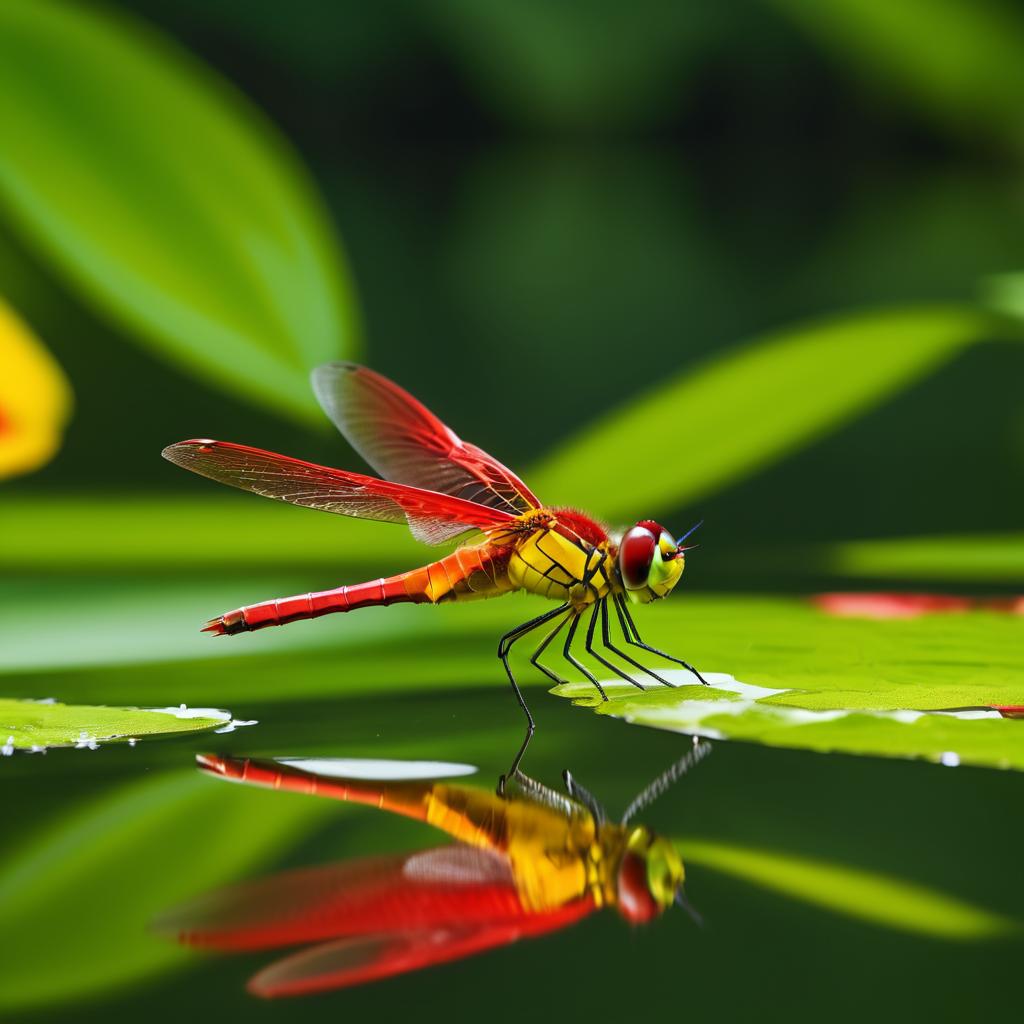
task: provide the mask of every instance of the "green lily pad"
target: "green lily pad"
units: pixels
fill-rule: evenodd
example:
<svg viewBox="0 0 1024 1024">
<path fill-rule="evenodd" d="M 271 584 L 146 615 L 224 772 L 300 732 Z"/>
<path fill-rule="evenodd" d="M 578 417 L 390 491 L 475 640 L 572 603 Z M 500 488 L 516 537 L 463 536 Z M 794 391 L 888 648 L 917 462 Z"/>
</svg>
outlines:
<svg viewBox="0 0 1024 1024">
<path fill-rule="evenodd" d="M 711 686 L 685 685 L 688 673 L 661 673 L 679 686 L 642 691 L 620 681 L 602 682 L 609 699 L 604 702 L 589 683 L 570 683 L 557 686 L 551 691 L 599 713 L 619 717 L 631 723 L 717 739 L 744 740 L 774 746 L 868 755 L 924 758 L 948 765 L 968 764 L 1024 770 L 1024 727 L 991 707 L 962 707 L 939 710 L 898 707 L 881 710 L 839 706 L 844 690 L 817 691 L 777 690 L 747 685 L 721 673 L 704 673 Z"/>
<path fill-rule="evenodd" d="M 80 705 L 68 705 L 52 701 L 37 701 L 0 698 L 0 753 L 8 755 L 17 750 L 39 752 L 54 747 L 94 748 L 100 744 L 118 741 L 133 743 L 140 738 L 214 730 L 227 730 L 236 724 L 229 712 L 206 708 L 169 707 L 161 709 Z"/>
<path fill-rule="evenodd" d="M 576 681 L 555 687 L 553 692 L 604 714 L 660 729 L 777 746 L 881 756 L 920 757 L 936 761 L 1024 769 L 1024 725 L 995 709 L 1024 705 L 1024 648 L 1020 618 L 992 611 L 976 611 L 883 622 L 831 618 L 805 602 L 794 600 L 704 598 L 700 607 L 649 616 L 660 625 L 652 639 L 663 649 L 682 653 L 700 667 L 712 688 L 700 687 L 685 671 L 661 673 L 681 686 L 673 690 L 654 684 L 643 692 L 619 680 L 604 684 L 610 701 L 602 702 L 591 685 Z M 664 627 L 675 623 L 677 639 Z M 679 639 L 685 621 L 687 640 Z M 713 671 L 728 666 L 730 674 Z"/>
</svg>

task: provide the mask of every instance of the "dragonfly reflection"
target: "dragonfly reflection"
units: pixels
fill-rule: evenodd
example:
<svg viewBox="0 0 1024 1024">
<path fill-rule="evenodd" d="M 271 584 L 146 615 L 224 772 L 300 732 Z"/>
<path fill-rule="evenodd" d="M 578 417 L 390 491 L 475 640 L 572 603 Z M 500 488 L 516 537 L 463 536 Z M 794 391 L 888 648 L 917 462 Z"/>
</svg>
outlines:
<svg viewBox="0 0 1024 1024">
<path fill-rule="evenodd" d="M 359 859 L 286 872 L 208 894 L 163 916 L 156 928 L 192 945 L 227 950 L 253 950 L 316 943 L 264 968 L 249 981 L 248 990 L 263 997 L 295 995 L 356 985 L 461 958 L 524 938 L 560 929 L 603 907 L 613 907 L 631 924 L 647 923 L 677 902 L 691 911 L 683 893 L 684 867 L 674 844 L 632 819 L 710 750 L 710 744 L 694 742 L 694 746 L 634 799 L 619 822 L 611 822 L 595 798 L 566 771 L 564 795 L 518 772 L 501 793 L 450 781 L 424 780 L 380 781 L 337 775 L 349 762 L 255 760 L 199 755 L 202 770 L 232 780 L 365 804 L 425 822 L 451 835 L 457 842 L 424 851 Z"/>
</svg>

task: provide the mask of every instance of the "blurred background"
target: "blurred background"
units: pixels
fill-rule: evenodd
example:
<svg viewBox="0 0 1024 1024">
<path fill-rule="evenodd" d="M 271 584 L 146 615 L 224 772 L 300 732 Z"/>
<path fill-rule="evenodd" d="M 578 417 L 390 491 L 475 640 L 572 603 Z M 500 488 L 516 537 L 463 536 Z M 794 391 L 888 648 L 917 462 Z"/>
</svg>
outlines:
<svg viewBox="0 0 1024 1024">
<path fill-rule="evenodd" d="M 430 753 L 500 767 L 520 729 L 491 651 L 499 633 L 529 616 L 532 606 L 422 611 L 291 627 L 221 646 L 195 632 L 205 618 L 245 602 L 384 575 L 426 560 L 404 531 L 262 502 L 184 474 L 158 457 L 163 446 L 190 436 L 228 439 L 346 468 L 362 467 L 314 406 L 307 372 L 328 359 L 355 358 L 398 380 L 466 437 L 508 463 L 547 501 L 581 506 L 619 526 L 652 515 L 678 532 L 705 519 L 677 601 L 711 624 L 679 652 L 715 669 L 761 657 L 743 639 L 764 611 L 751 594 L 802 596 L 823 590 L 924 590 L 1013 599 L 1024 581 L 1024 122 L 1024 11 L 1001 0 L 742 0 L 729 4 L 441 0 L 429 4 L 130 0 L 107 4 L 9 1 L 0 12 L 0 678 L 3 695 L 98 703 L 219 705 L 263 725 L 224 742 L 274 752 Z M 898 870 L 983 902 L 992 895 L 970 865 L 1012 868 L 1022 837 L 1004 813 L 1020 784 L 995 772 L 864 761 L 737 746 L 706 769 L 708 807 L 763 779 L 761 832 L 774 820 L 794 850 L 834 832 L 830 854 Z M 190 747 L 163 743 L 143 751 L 99 750 L 84 771 L 73 750 L 11 761 L 5 808 L 16 808 L 21 869 L 70 841 L 59 824 L 72 815 L 79 840 L 127 819 L 139 764 L 191 788 Z M 18 1019 L 84 998 L 97 1016 L 142 1012 L 157 991 L 168 1014 L 206 1003 L 230 1013 L 243 1006 L 238 968 L 205 969 L 193 991 L 175 995 L 163 951 L 104 981 L 78 955 L 94 937 L 75 931 L 45 976 L 22 964 Z M 877 935 L 841 924 L 767 904 L 741 940 L 747 897 L 719 893 L 714 940 L 701 954 L 678 921 L 687 955 L 741 968 L 769 987 L 788 956 L 818 945 L 849 965 Z M 538 772 L 581 760 L 623 800 L 674 754 L 673 739 L 575 713 L 535 689 L 559 739 L 539 754 Z M 55 889 L 46 872 L 22 885 L 24 922 L 100 915 L 89 862 Z M 885 934 L 887 956 L 925 971 L 976 972 L 1020 951 L 972 952 Z M 656 940 L 628 940 L 609 925 L 564 953 L 576 965 L 605 948 L 624 971 L 675 962 Z M 374 844 L 364 834 L 318 848 L 287 843 L 280 831 L 253 846 L 253 865 Z M 800 975 L 824 973 L 811 994 L 773 994 L 796 1017 L 840 991 L 844 971 L 810 958 Z M 494 956 L 456 976 L 482 999 L 502 974 Z M 98 949 L 119 963 L 136 934 L 115 920 Z M 619 739 L 629 777 L 599 758 L 593 729 Z M 717 820 L 724 835 L 759 816 L 751 794 Z M 136 860 L 130 834 L 105 863 L 112 884 Z M 904 1007 L 900 973 L 888 967 L 880 984 L 894 1013 Z M 928 1013 L 938 1019 L 975 1005 L 931 992 Z M 443 999 L 444 979 L 401 983 L 401 994 Z M 516 951 L 518 971 L 545 970 L 545 953 Z M 865 989 L 831 1013 L 857 1015 L 870 1005 Z M 942 819 L 960 812 L 976 816 L 955 840 Z M 692 1004 L 714 1013 L 719 993 L 706 984 Z M 804 636 L 777 636 L 773 658 Z M 654 1005 L 672 1005 L 662 973 Z M 54 942 L 43 928 L 25 956 Z M 1003 653 L 959 652 L 974 665 Z"/>
</svg>

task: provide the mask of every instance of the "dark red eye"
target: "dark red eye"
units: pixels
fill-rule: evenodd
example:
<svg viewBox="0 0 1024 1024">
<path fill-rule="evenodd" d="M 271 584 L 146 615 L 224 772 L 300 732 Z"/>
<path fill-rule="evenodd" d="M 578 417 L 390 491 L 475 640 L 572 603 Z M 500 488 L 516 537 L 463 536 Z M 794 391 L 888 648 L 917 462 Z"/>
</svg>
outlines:
<svg viewBox="0 0 1024 1024">
<path fill-rule="evenodd" d="M 657 916 L 660 908 L 651 893 L 647 881 L 646 861 L 634 853 L 629 852 L 623 859 L 618 876 L 618 907 L 622 916 L 632 923 L 643 923 Z"/>
<path fill-rule="evenodd" d="M 630 529 L 622 539 L 619 555 L 620 568 L 625 586 L 629 589 L 638 589 L 646 585 L 650 568 L 653 560 L 657 542 L 655 534 L 645 526 L 638 525 Z"/>
</svg>

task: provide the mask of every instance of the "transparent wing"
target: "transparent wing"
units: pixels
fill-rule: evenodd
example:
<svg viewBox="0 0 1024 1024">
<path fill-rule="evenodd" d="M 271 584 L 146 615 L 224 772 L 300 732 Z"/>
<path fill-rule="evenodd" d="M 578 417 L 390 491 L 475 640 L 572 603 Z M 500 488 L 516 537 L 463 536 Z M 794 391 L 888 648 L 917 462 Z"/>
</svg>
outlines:
<svg viewBox="0 0 1024 1024">
<path fill-rule="evenodd" d="M 385 478 L 413 486 L 425 487 L 516 515 L 541 506 L 537 498 L 513 472 L 479 448 L 460 439 L 454 432 L 410 394 L 385 377 L 357 364 L 339 362 L 323 365 L 312 372 L 313 389 L 323 409 L 356 451 Z"/>
<path fill-rule="evenodd" d="M 343 515 L 386 522 L 407 523 L 415 538 L 430 544 L 440 544 L 471 529 L 489 530 L 508 525 L 514 517 L 511 513 L 487 507 L 453 496 L 314 464 L 243 445 L 209 440 L 188 440 L 169 446 L 161 454 L 175 464 L 213 480 L 281 501 Z"/>
</svg>

